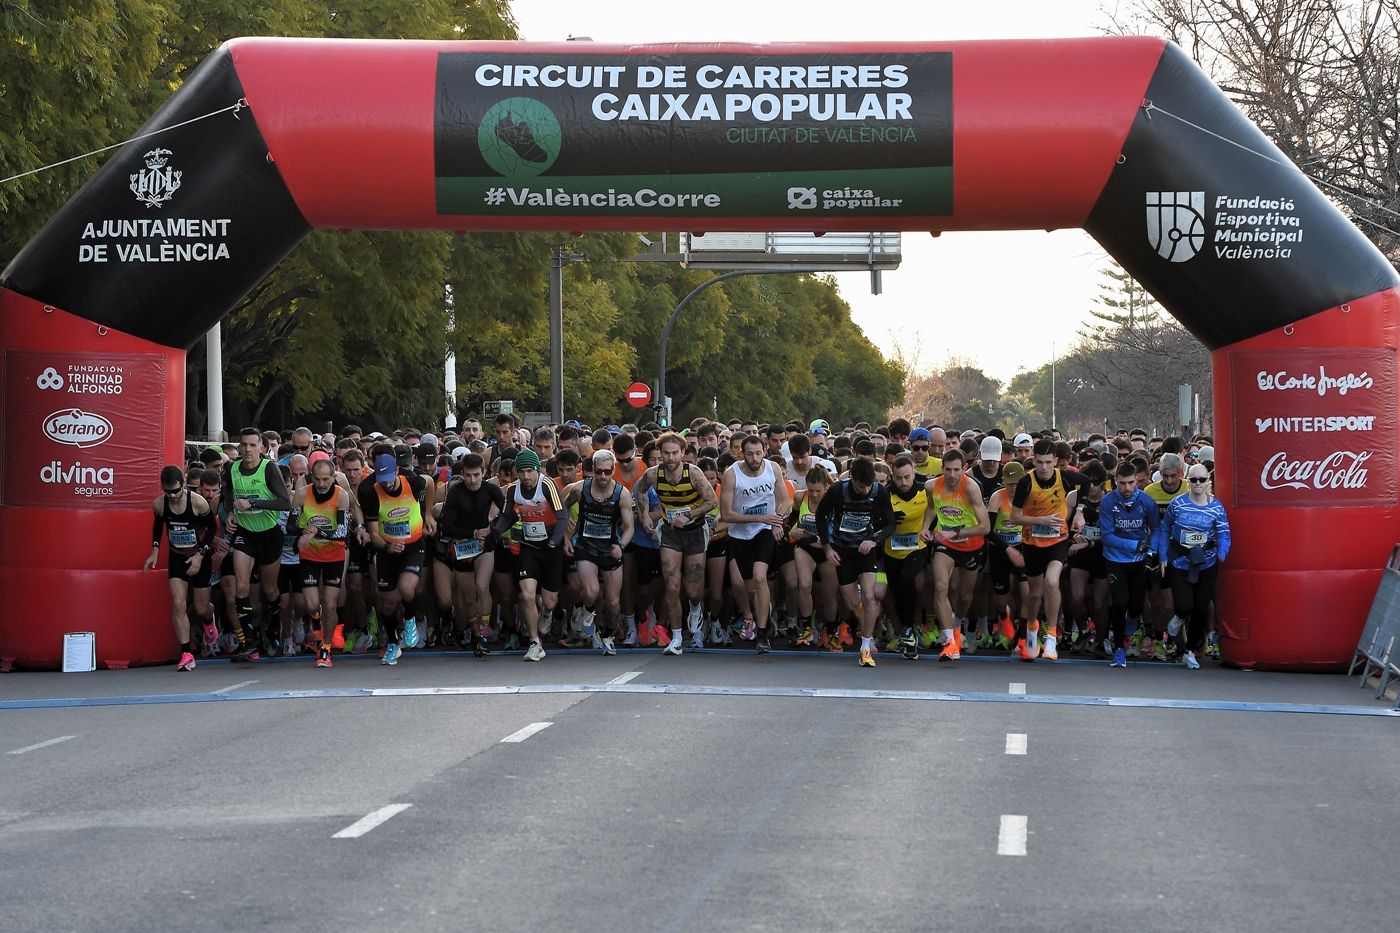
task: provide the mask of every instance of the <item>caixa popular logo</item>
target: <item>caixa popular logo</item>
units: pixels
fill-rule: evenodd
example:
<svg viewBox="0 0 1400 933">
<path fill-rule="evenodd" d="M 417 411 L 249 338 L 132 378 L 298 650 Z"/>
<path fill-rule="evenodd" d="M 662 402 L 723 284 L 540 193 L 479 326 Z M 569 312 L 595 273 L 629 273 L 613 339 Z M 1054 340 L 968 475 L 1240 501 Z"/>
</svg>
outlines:
<svg viewBox="0 0 1400 933">
<path fill-rule="evenodd" d="M 111 422 L 102 415 L 75 409 L 65 409 L 50 414 L 44 420 L 42 425 L 44 434 L 53 441 L 82 448 L 94 447 L 103 444 L 112 437 L 113 429 Z"/>
<path fill-rule="evenodd" d="M 1161 257 L 1171 262 L 1185 262 L 1194 257 L 1205 244 L 1206 236 L 1204 208 L 1205 191 L 1148 191 L 1146 195 L 1146 217 L 1148 242 Z"/>
</svg>

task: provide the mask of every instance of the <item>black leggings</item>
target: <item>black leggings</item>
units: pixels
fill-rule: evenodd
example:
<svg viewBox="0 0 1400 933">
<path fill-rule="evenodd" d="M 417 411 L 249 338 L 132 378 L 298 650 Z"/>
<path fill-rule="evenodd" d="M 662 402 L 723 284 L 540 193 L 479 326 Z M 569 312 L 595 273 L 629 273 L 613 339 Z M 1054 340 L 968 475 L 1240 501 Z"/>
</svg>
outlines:
<svg viewBox="0 0 1400 933">
<path fill-rule="evenodd" d="M 1172 567 L 1169 571 L 1169 580 L 1173 596 L 1175 615 L 1184 622 L 1184 640 L 1186 650 L 1194 652 L 1202 650 L 1209 620 L 1209 608 L 1215 597 L 1219 565 L 1213 565 L 1208 568 L 1199 570 L 1196 583 L 1189 582 L 1188 572 Z"/>
<path fill-rule="evenodd" d="M 1126 618 L 1129 614 L 1136 618 L 1142 616 L 1150 574 L 1142 562 L 1124 563 L 1107 561 L 1110 596 L 1110 615 L 1112 645 L 1115 649 L 1124 645 L 1126 629 Z"/>
<path fill-rule="evenodd" d="M 901 559 L 894 559 L 886 556 L 884 564 L 889 590 L 893 596 L 895 612 L 901 628 L 913 628 L 917 616 L 918 600 L 919 595 L 916 582 L 917 575 L 925 568 L 928 549 L 920 549 Z"/>
</svg>

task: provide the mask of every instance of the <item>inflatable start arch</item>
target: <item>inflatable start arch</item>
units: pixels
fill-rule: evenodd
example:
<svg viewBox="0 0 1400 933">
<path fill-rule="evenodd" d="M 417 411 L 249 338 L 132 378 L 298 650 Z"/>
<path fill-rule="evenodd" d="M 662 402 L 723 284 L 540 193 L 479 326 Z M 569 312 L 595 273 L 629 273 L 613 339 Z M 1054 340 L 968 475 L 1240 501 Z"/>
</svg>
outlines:
<svg viewBox="0 0 1400 933">
<path fill-rule="evenodd" d="M 94 629 L 101 661 L 113 667 L 175 658 L 164 574 L 141 574 L 159 466 L 181 460 L 185 352 L 314 227 L 473 230 L 968 230 L 1084 227 L 1181 322 L 1213 349 L 1218 492 L 1230 509 L 1235 545 L 1221 578 L 1222 655 L 1235 665 L 1284 669 L 1333 669 L 1348 660 L 1397 527 L 1396 273 L 1390 264 L 1174 45 L 1144 37 L 1057 41 L 659 46 L 240 39 L 221 47 L 143 129 L 175 128 L 119 151 L 23 250 L 0 278 L 3 415 L 0 464 L 0 589 L 9 599 L 0 623 L 0 660 L 30 666 L 57 666 L 63 630 Z M 989 301 L 1027 300 L 998 282 L 988 282 Z"/>
</svg>

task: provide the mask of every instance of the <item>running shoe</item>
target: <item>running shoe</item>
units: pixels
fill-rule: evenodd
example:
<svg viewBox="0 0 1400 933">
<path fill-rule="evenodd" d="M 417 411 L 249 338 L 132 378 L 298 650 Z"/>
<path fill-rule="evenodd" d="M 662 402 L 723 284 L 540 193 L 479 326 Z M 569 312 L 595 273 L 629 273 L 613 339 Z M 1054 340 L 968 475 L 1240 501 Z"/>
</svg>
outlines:
<svg viewBox="0 0 1400 933">
<path fill-rule="evenodd" d="M 751 641 L 755 639 L 757 630 L 753 618 L 749 617 L 745 617 L 742 622 L 739 634 L 742 640 Z"/>
<path fill-rule="evenodd" d="M 844 647 L 841 642 L 836 632 L 831 632 L 826 634 L 826 641 L 825 646 L 828 651 L 838 653 L 844 651 Z"/>
<path fill-rule="evenodd" d="M 396 665 L 401 657 L 402 651 L 398 643 L 389 643 L 386 647 L 381 660 L 381 665 L 391 666 Z"/>
<path fill-rule="evenodd" d="M 203 639 L 206 650 L 211 651 L 217 650 L 219 642 L 219 632 L 217 627 L 212 620 L 203 624 Z"/>
<path fill-rule="evenodd" d="M 848 646 L 853 645 L 853 638 L 850 632 L 849 624 L 843 621 L 838 627 L 837 633 L 840 641 L 843 645 Z"/>
<path fill-rule="evenodd" d="M 756 649 L 758 654 L 766 654 L 771 652 L 771 642 L 766 632 L 759 634 L 757 640 Z"/>
<path fill-rule="evenodd" d="M 874 668 L 876 663 L 869 649 L 861 649 L 858 661 L 859 666 Z"/>
<path fill-rule="evenodd" d="M 195 669 L 196 665 L 196 661 L 193 655 L 189 652 L 185 650 L 182 654 L 177 665 L 177 672 L 184 671 L 191 671 Z"/>
<path fill-rule="evenodd" d="M 690 607 L 687 620 L 688 626 L 691 631 L 701 630 L 703 624 L 702 609 L 700 605 L 696 604 Z"/>
<path fill-rule="evenodd" d="M 1217 633 L 1211 632 L 1207 638 L 1206 653 L 1208 657 L 1219 657 L 1219 645 Z"/>
<path fill-rule="evenodd" d="M 962 635 L 960 630 L 954 629 L 952 638 L 944 645 L 939 654 L 939 662 L 947 662 L 959 660 L 961 656 L 960 650 L 962 639 Z"/>
<path fill-rule="evenodd" d="M 581 609 L 579 614 L 577 630 L 583 635 L 591 638 L 595 635 L 596 629 L 596 612 L 590 612 L 585 609 Z"/>
<path fill-rule="evenodd" d="M 814 633 L 812 625 L 805 625 L 800 631 L 794 643 L 797 647 L 807 647 L 813 645 Z"/>
<path fill-rule="evenodd" d="M 403 628 L 403 646 L 409 648 L 413 648 L 417 647 L 418 637 L 418 629 L 416 618 L 412 617 L 408 617 L 404 619 Z"/>
<path fill-rule="evenodd" d="M 1102 644 L 1102 650 L 1105 655 L 1112 656 L 1116 654 L 1116 652 L 1112 645 L 1111 639 L 1105 638 Z M 1126 658 L 1126 651 L 1123 652 Z M 1119 650 L 1125 650 L 1120 648 Z"/>
<path fill-rule="evenodd" d="M 1186 651 L 1183 655 L 1182 662 L 1185 667 L 1190 670 L 1199 670 L 1200 666 L 1193 651 Z"/>
<path fill-rule="evenodd" d="M 475 658 L 482 658 L 489 657 L 491 653 L 488 640 L 483 637 L 477 637 L 474 643 L 473 650 Z"/>
<path fill-rule="evenodd" d="M 1155 660 L 1162 661 L 1166 661 L 1170 659 L 1172 655 L 1172 649 L 1165 639 L 1156 643 L 1153 656 Z"/>
<path fill-rule="evenodd" d="M 921 647 L 926 650 L 932 649 L 938 641 L 939 633 L 935 627 L 930 626 L 925 628 L 919 636 L 919 642 Z"/>
<path fill-rule="evenodd" d="M 662 653 L 667 655 L 680 656 L 682 653 L 682 643 L 681 639 L 670 639 L 667 645 L 663 648 Z"/>
<path fill-rule="evenodd" d="M 537 641 L 532 641 L 524 656 L 524 661 L 535 662 L 543 660 L 546 656 L 546 652 L 541 642 Z"/>
<path fill-rule="evenodd" d="M 613 637 L 603 637 L 601 641 L 602 647 L 602 654 L 605 656 L 615 656 L 617 653 Z"/>
<path fill-rule="evenodd" d="M 281 647 L 281 655 L 284 657 L 294 656 L 298 653 L 295 644 L 290 640 L 283 643 Z"/>
<path fill-rule="evenodd" d="M 960 651 L 968 655 L 975 655 L 978 647 L 978 639 L 976 633 L 963 633 Z"/>
<path fill-rule="evenodd" d="M 359 635 L 354 644 L 354 653 L 368 653 L 372 651 L 374 647 L 374 639 L 367 631 Z"/>
<path fill-rule="evenodd" d="M 693 650 L 704 648 L 704 635 L 703 626 L 691 630 L 690 635 L 689 647 Z"/>
<path fill-rule="evenodd" d="M 260 660 L 261 654 L 257 646 L 251 643 L 246 643 L 240 646 L 230 660 L 236 663 L 252 662 Z"/>
<path fill-rule="evenodd" d="M 554 613 L 551 611 L 541 613 L 538 625 L 539 633 L 542 638 L 549 635 L 553 627 Z"/>
<path fill-rule="evenodd" d="M 1020 639 L 1017 644 L 1016 651 L 1019 658 L 1024 661 L 1029 662 L 1035 661 L 1039 653 L 1039 643 L 1034 643 L 1028 644 L 1027 639 Z"/>
<path fill-rule="evenodd" d="M 306 627 L 302 619 L 298 619 L 294 627 L 292 641 L 298 644 L 305 643 L 307 636 Z"/>
<path fill-rule="evenodd" d="M 343 624 L 338 623 L 334 629 L 330 647 L 334 650 L 344 651 L 346 646 L 346 639 Z"/>
<path fill-rule="evenodd" d="M 716 645 L 727 644 L 727 634 L 724 629 L 718 618 L 712 618 L 710 622 L 709 640 L 711 644 Z"/>
<path fill-rule="evenodd" d="M 1120 647 L 1114 650 L 1110 666 L 1114 668 L 1126 668 L 1127 655 L 1124 649 Z"/>
<path fill-rule="evenodd" d="M 332 661 L 330 649 L 323 646 L 319 652 L 315 664 L 316 668 L 332 668 Z"/>
<path fill-rule="evenodd" d="M 919 655 L 919 649 L 918 640 L 911 628 L 906 628 L 899 642 L 903 657 L 909 660 L 916 660 Z"/>
<path fill-rule="evenodd" d="M 637 623 L 637 632 L 635 644 L 639 647 L 651 647 L 654 640 L 654 635 L 649 618 L 645 617 Z"/>
<path fill-rule="evenodd" d="M 520 636 L 516 633 L 511 633 L 506 640 L 505 650 L 510 651 L 520 650 Z"/>
<path fill-rule="evenodd" d="M 603 641 L 602 637 L 595 627 L 593 632 L 589 638 L 589 646 L 597 650 L 601 650 L 603 647 Z"/>
<path fill-rule="evenodd" d="M 1057 638 L 1053 635 L 1046 635 L 1044 639 L 1043 648 L 1041 653 L 1041 657 L 1048 660 L 1058 661 L 1057 644 Z"/>
<path fill-rule="evenodd" d="M 664 625 L 653 623 L 652 630 L 657 646 L 667 649 L 673 640 Z M 679 653 L 679 644 L 677 639 L 677 651 L 671 653 Z"/>
</svg>

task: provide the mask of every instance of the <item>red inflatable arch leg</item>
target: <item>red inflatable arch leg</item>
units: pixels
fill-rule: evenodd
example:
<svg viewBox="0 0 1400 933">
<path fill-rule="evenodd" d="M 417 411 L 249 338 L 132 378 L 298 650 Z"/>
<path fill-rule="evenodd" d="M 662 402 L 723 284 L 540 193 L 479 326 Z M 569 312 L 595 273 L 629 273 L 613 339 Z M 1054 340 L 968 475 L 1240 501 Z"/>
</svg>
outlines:
<svg viewBox="0 0 1400 933">
<path fill-rule="evenodd" d="M 1216 412 L 1216 491 L 1228 507 L 1234 544 L 1220 576 L 1219 627 L 1223 660 L 1242 667 L 1293 670 L 1334 670 L 1344 667 L 1352 656 L 1389 551 L 1397 539 L 1397 478 L 1396 349 L 1400 291 L 1389 289 L 1213 352 Z"/>
<path fill-rule="evenodd" d="M 144 574 L 141 565 L 150 551 L 154 479 L 164 463 L 183 463 L 185 352 L 126 335 L 0 288 L 0 383 L 4 388 L 3 424 L 0 428 L 0 591 L 6 595 L 6 611 L 0 614 L 0 665 L 51 669 L 60 666 L 64 632 L 93 631 L 102 664 L 114 668 L 167 661 L 175 656 L 176 639 L 169 621 L 167 576 L 164 567 Z"/>
</svg>

